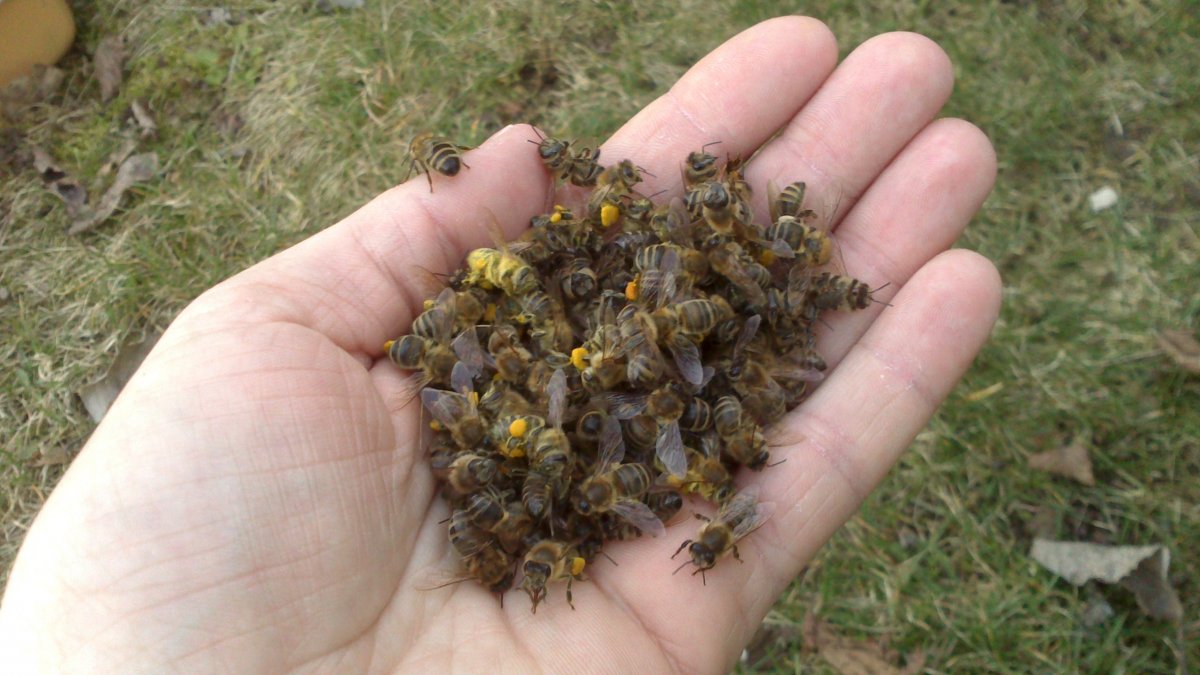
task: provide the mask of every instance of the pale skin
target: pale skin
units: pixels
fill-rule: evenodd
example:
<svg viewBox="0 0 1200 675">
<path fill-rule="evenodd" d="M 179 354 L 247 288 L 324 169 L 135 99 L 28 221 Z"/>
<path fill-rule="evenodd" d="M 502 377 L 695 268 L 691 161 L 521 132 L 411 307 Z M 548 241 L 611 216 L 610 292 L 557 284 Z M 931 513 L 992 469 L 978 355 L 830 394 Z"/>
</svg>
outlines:
<svg viewBox="0 0 1200 675">
<path fill-rule="evenodd" d="M 423 591 L 454 570 L 442 521 L 446 516 L 419 441 L 420 417 L 405 374 L 382 357 L 383 342 L 404 332 L 433 286 L 413 266 L 448 273 L 471 248 L 489 245 L 488 211 L 512 239 L 543 206 L 549 183 L 524 125 L 505 128 L 466 156 L 471 168 L 450 179 L 435 175 L 432 195 L 422 175 L 383 194 L 338 224 L 208 290 L 179 315 L 78 456 L 28 532 L 0 609 L 0 663 L 30 671 L 184 672 L 575 670 L 721 672 L 730 667 L 778 595 L 874 488 L 951 390 L 983 344 L 998 313 L 1001 283 L 992 264 L 972 251 L 948 250 L 987 196 L 995 176 L 995 157 L 986 136 L 966 121 L 934 118 L 952 89 L 952 66 L 937 45 L 915 34 L 884 34 L 864 43 L 838 65 L 834 36 L 817 20 L 786 16 L 748 29 L 711 53 L 603 145 L 602 163 L 629 157 L 653 173 L 642 192 L 679 188 L 678 168 L 685 153 L 718 139 L 717 154 L 748 155 L 782 129 L 748 167 L 764 215 L 766 184 L 806 180 L 815 205 L 825 204 L 838 244 L 837 266 L 871 284 L 884 304 L 829 319 L 818 340 L 831 372 L 810 399 L 786 417 L 773 434 L 772 458 L 788 460 L 759 474 L 738 476 L 776 506 L 773 518 L 739 545 L 742 565 L 727 556 L 707 573 L 707 586 L 669 558 L 682 540 L 693 537 L 700 521 L 681 517 L 662 538 L 608 546 L 619 567 L 600 559 L 574 587 L 574 612 L 558 583 L 534 616 L 524 595 L 510 591 L 504 602 L 472 582 Z"/>
</svg>

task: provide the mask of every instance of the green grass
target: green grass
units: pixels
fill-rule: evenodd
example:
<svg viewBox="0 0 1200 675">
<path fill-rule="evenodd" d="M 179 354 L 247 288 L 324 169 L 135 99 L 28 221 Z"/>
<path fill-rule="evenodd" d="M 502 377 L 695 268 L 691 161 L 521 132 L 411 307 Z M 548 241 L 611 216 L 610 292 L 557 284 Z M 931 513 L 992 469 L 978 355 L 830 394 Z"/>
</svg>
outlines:
<svg viewBox="0 0 1200 675">
<path fill-rule="evenodd" d="M 137 187 L 113 220 L 83 237 L 67 237 L 65 212 L 28 168 L 0 162 L 0 285 L 12 296 L 0 305 L 0 423 L 6 431 L 0 463 L 3 569 L 63 468 L 33 466 L 29 459 L 47 448 L 78 448 L 94 428 L 74 392 L 104 371 L 124 338 L 167 323 L 199 291 L 336 220 L 404 176 L 405 141 L 421 128 L 475 144 L 509 122 L 525 121 L 599 140 L 666 88 L 695 60 L 737 31 L 763 18 L 802 9 L 830 23 L 845 54 L 874 33 L 916 29 L 941 43 L 955 62 L 958 86 L 945 114 L 970 118 L 992 137 L 1001 163 L 997 188 L 961 244 L 994 259 L 1005 279 L 1005 305 L 994 335 L 966 379 L 858 517 L 836 537 L 777 606 L 772 620 L 796 623 L 820 599 L 823 616 L 848 636 L 886 639 L 898 653 L 925 652 L 928 672 L 1176 672 L 1184 649 L 1191 667 L 1200 662 L 1200 574 L 1200 378 L 1179 373 L 1155 348 L 1155 330 L 1200 325 L 1197 161 L 1200 24 L 1185 3 L 1147 1 L 931 3 L 824 1 L 795 6 L 763 2 L 698 3 L 662 10 L 631 2 L 596 2 L 567 10 L 555 3 L 368 3 L 363 10 L 321 14 L 310 4 L 247 0 L 228 4 L 240 21 L 235 27 L 204 26 L 197 10 L 105 0 L 79 7 L 79 46 L 89 54 L 102 36 L 122 31 L 131 45 L 127 79 L 117 99 L 103 105 L 81 55 L 69 56 L 64 93 L 26 118 L 17 129 L 87 183 L 120 143 L 122 113 L 134 97 L 146 98 L 159 119 L 160 136 L 140 146 L 159 153 L 165 177 Z M 1186 609 L 1182 629 L 1144 618 L 1120 589 L 1073 589 L 1027 558 L 1031 521 L 1038 509 L 1050 512 L 1062 537 L 1130 544 L 1163 543 L 1173 550 L 1172 576 Z M 1024 457 L 1079 436 L 1092 448 L 1098 485 L 1090 488 L 1029 471 Z M 776 652 L 762 670 L 820 669 L 820 659 L 794 647 Z M 1097 591 L 1118 610 L 1109 622 L 1087 629 L 1080 614 Z M 1093 215 L 1085 197 L 1105 184 L 1122 194 L 1119 207 Z M 974 403 L 963 395 L 999 383 L 1003 389 Z M 235 132 L 222 122 L 234 114 L 245 123 Z M 1111 138 L 1114 118 L 1124 127 L 1125 140 Z"/>
</svg>

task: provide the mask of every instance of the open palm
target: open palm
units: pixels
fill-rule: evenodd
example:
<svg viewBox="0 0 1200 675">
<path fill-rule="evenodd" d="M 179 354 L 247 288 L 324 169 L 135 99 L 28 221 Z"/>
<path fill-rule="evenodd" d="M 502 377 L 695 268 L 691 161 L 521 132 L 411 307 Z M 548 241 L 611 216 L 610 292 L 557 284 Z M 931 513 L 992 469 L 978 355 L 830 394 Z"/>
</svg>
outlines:
<svg viewBox="0 0 1200 675">
<path fill-rule="evenodd" d="M 606 164 L 628 156 L 654 174 L 642 191 L 679 190 L 679 159 L 712 140 L 724 154 L 747 156 L 767 142 L 747 171 L 755 188 L 805 179 L 818 203 L 838 206 L 831 215 L 844 266 L 892 304 L 830 319 L 818 340 L 832 373 L 810 399 L 778 425 L 772 455 L 788 462 L 740 481 L 759 483 L 763 498 L 777 503 L 774 517 L 742 545 L 743 564 L 723 560 L 706 578 L 674 575 L 670 553 L 697 528 L 692 519 L 669 526 L 667 536 L 607 546 L 619 568 L 601 559 L 575 587 L 574 612 L 556 585 L 536 616 L 518 595 L 503 604 L 474 582 L 426 590 L 453 571 L 440 502 L 421 447 L 418 408 L 404 373 L 381 357 L 384 340 L 402 334 L 432 288 L 419 270 L 452 271 L 470 248 L 487 244 L 490 213 L 513 238 L 543 206 L 549 183 L 524 125 L 506 128 L 466 156 L 471 168 L 452 179 L 437 177 L 432 195 L 422 177 L 391 190 L 335 226 L 210 290 L 190 305 L 170 327 L 65 476 L 26 537 L 0 611 L 0 660 L 51 670 L 227 672 L 449 670 L 721 671 L 727 669 L 779 593 L 831 534 L 846 521 L 927 420 L 984 343 L 998 309 L 1000 283 L 991 264 L 971 252 L 947 250 L 991 189 L 995 166 L 987 138 L 967 122 L 934 118 L 952 88 L 951 65 L 937 46 L 915 34 L 887 34 L 868 41 L 840 64 L 829 30 L 815 20 L 790 17 L 761 23 L 720 47 L 602 146 Z"/>
</svg>

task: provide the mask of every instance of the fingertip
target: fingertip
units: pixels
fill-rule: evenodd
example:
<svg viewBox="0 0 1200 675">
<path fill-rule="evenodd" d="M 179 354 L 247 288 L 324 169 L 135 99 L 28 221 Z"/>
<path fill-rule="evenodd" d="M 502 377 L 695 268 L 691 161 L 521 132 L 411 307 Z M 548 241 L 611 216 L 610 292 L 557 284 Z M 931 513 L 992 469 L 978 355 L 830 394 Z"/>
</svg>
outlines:
<svg viewBox="0 0 1200 675">
<path fill-rule="evenodd" d="M 854 54 L 863 54 L 882 59 L 887 69 L 919 79 L 928 95 L 941 95 L 943 100 L 948 97 L 953 88 L 955 76 L 950 57 L 937 42 L 919 33 L 904 31 L 895 31 L 874 36 L 855 49 L 849 58 L 854 58 Z"/>
</svg>

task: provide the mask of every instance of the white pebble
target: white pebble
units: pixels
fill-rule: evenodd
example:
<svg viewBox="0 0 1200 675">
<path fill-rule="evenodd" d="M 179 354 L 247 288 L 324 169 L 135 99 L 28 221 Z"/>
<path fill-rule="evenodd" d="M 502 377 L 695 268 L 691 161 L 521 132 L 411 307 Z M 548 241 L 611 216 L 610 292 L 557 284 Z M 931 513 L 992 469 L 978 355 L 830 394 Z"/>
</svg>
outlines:
<svg viewBox="0 0 1200 675">
<path fill-rule="evenodd" d="M 1098 212 L 1107 209 L 1117 204 L 1118 200 L 1118 193 L 1112 187 L 1106 186 L 1091 194 L 1088 199 L 1092 212 Z"/>
</svg>

